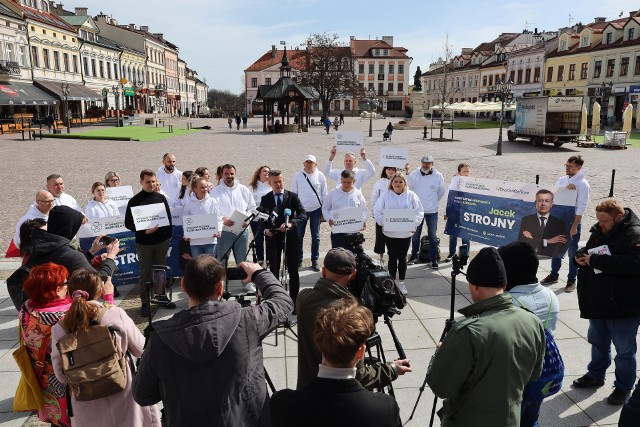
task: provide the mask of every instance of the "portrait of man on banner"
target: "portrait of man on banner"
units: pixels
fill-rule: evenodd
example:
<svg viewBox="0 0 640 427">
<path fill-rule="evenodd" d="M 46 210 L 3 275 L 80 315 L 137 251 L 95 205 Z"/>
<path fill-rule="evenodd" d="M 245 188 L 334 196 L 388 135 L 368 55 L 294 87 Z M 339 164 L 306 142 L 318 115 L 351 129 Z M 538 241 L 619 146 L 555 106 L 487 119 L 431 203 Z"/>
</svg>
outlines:
<svg viewBox="0 0 640 427">
<path fill-rule="evenodd" d="M 554 193 L 546 189 L 541 189 L 536 192 L 535 199 L 535 213 L 523 217 L 521 221 L 518 237 L 519 241 L 530 243 L 535 248 L 538 255 L 551 257 L 556 256 L 565 252 L 567 248 L 568 234 L 568 225 L 560 218 L 551 214 L 554 201 Z"/>
</svg>

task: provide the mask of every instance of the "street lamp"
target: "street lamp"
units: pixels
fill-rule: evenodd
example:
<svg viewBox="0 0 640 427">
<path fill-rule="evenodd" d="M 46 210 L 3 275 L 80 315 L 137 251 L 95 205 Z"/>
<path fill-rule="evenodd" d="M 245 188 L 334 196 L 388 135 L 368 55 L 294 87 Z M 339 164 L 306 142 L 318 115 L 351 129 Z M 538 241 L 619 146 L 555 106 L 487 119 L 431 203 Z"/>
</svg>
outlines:
<svg viewBox="0 0 640 427">
<path fill-rule="evenodd" d="M 501 110 L 500 125 L 499 136 L 497 146 L 497 150 L 496 155 L 502 155 L 502 135 L 503 127 L 504 109 L 505 99 L 511 96 L 511 88 L 513 83 L 510 78 L 506 83 L 498 80 L 497 85 L 497 89 L 495 95 L 500 96 L 501 100 Z"/>
<path fill-rule="evenodd" d="M 602 111 L 605 116 L 607 125 L 609 121 L 608 112 L 609 97 L 612 89 L 613 83 L 611 82 L 607 83 L 603 81 L 600 87 L 601 96 L 602 102 Z M 602 127 L 604 130 L 604 121 L 602 121 Z"/>
<path fill-rule="evenodd" d="M 112 86 L 112 91 L 114 95 L 115 99 L 115 110 L 117 122 L 117 127 L 121 126 L 120 125 L 120 118 L 118 110 L 119 110 L 119 88 L 116 84 Z"/>
<path fill-rule="evenodd" d="M 158 84 L 155 86 L 155 90 L 154 94 L 155 96 L 156 110 L 156 115 L 162 104 L 162 99 L 161 99 L 164 94 L 164 85 L 162 84 Z"/>
<path fill-rule="evenodd" d="M 62 83 L 61 85 L 62 93 L 64 98 L 65 104 L 65 111 L 66 121 L 67 133 L 70 133 L 70 122 L 69 113 L 68 98 L 70 91 L 70 85 L 67 83 Z"/>
<path fill-rule="evenodd" d="M 370 106 L 370 114 L 369 133 L 369 137 L 372 137 L 372 120 L 374 112 L 374 107 L 377 107 L 377 100 L 375 97 L 375 91 L 373 88 L 369 88 L 371 89 L 367 90 L 368 102 Z"/>
</svg>

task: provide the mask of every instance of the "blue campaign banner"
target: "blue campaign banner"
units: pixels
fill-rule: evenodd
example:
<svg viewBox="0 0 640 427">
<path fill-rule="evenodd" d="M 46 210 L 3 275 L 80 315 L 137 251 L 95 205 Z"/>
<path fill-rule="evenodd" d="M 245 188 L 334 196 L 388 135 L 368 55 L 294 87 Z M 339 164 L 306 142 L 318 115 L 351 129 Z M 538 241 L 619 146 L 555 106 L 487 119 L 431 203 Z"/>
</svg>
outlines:
<svg viewBox="0 0 640 427">
<path fill-rule="evenodd" d="M 575 215 L 576 191 L 550 186 L 467 177 L 454 177 L 449 188 L 446 211 L 447 217 L 445 233 L 453 237 L 458 237 L 491 246 L 501 246 L 516 240 L 527 241 L 535 247 L 539 255 L 552 256 L 564 253 L 569 235 L 569 230 Z M 542 224 L 539 216 L 545 217 Z"/>
</svg>

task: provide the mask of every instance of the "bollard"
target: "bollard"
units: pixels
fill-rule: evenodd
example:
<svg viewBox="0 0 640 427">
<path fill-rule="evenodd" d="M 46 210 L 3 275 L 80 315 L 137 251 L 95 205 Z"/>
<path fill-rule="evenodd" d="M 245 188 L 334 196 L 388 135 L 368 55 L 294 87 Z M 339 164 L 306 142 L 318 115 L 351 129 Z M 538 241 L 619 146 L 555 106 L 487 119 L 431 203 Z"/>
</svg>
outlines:
<svg viewBox="0 0 640 427">
<path fill-rule="evenodd" d="M 537 186 L 539 184 L 539 180 L 540 176 L 541 175 L 537 174 L 536 173 L 535 182 Z"/>
<path fill-rule="evenodd" d="M 165 122 L 166 121 L 162 120 L 162 125 L 163 129 L 165 126 Z"/>
<path fill-rule="evenodd" d="M 423 139 L 427 139 L 427 127 L 425 124 L 423 131 L 424 132 L 423 135 Z"/>
<path fill-rule="evenodd" d="M 609 195 L 608 197 L 614 197 L 614 185 L 616 169 L 612 169 L 611 183 Z"/>
<path fill-rule="evenodd" d="M 158 120 L 155 120 L 155 126 L 157 129 L 158 125 Z"/>
</svg>

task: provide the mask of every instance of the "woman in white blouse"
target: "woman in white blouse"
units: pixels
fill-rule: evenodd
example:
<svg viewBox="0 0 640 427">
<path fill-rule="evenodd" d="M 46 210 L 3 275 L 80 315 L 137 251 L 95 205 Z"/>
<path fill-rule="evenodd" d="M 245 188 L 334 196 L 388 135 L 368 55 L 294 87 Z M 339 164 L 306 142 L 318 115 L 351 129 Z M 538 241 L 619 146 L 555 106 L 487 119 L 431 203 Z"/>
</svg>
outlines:
<svg viewBox="0 0 640 427">
<path fill-rule="evenodd" d="M 371 205 L 372 211 L 381 194 L 388 191 L 391 177 L 396 173 L 396 167 L 383 167 L 380 179 L 374 184 L 371 195 Z M 382 231 L 382 227 L 376 223 L 376 229 L 374 249 L 374 253 L 378 254 L 380 258 L 380 262 L 382 263 L 385 251 L 385 237 Z"/>
<path fill-rule="evenodd" d="M 202 254 L 207 254 L 214 256 L 217 243 L 217 238 L 220 237 L 222 229 L 222 217 L 219 213 L 217 200 L 209 195 L 209 182 L 203 177 L 196 176 L 191 179 L 190 188 L 190 194 L 184 207 L 183 216 L 189 215 L 212 214 L 216 214 L 218 220 L 217 233 L 209 237 L 189 239 L 188 237 L 184 239 L 190 241 L 191 252 L 192 258 Z"/>
<path fill-rule="evenodd" d="M 92 186 L 91 190 L 94 197 L 88 203 L 85 210 L 85 214 L 88 219 L 109 217 L 120 215 L 119 210 L 114 201 L 107 198 L 105 184 L 96 181 Z"/>
</svg>

